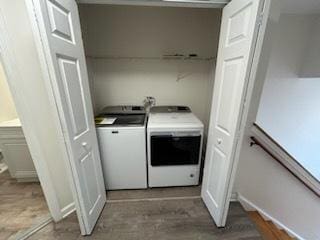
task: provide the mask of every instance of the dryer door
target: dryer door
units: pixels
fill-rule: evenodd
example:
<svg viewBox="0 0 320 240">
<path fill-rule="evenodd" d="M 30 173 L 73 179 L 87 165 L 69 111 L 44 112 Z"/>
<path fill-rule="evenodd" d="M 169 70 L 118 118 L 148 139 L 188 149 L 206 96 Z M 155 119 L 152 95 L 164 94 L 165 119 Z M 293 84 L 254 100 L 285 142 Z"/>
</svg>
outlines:
<svg viewBox="0 0 320 240">
<path fill-rule="evenodd" d="M 197 165 L 199 162 L 199 158 L 201 142 L 201 134 L 193 136 L 187 136 L 165 135 L 157 135 L 151 136 L 151 166 L 163 166 L 186 165 Z"/>
</svg>

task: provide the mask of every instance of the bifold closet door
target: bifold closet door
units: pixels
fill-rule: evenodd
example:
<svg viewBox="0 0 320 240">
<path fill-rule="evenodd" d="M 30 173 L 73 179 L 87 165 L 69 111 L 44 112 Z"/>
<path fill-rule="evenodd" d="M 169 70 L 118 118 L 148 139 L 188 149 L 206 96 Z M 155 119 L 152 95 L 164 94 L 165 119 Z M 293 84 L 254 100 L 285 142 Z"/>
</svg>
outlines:
<svg viewBox="0 0 320 240">
<path fill-rule="evenodd" d="M 229 199 L 231 194 L 232 180 L 235 174 L 235 170 L 237 163 L 236 149 L 238 144 L 241 130 L 240 125 L 240 121 L 242 117 L 243 106 L 246 93 L 257 36 L 259 25 L 258 21 L 263 7 L 263 0 L 232 0 L 223 10 L 220 36 L 214 89 L 209 127 L 207 148 L 203 183 L 201 195 L 206 205 L 216 224 L 220 227 L 225 225 L 229 206 Z"/>
<path fill-rule="evenodd" d="M 84 51 L 81 33 L 80 23 L 77 5 L 75 0 L 32 0 L 41 40 L 42 46 L 38 46 L 45 56 L 50 84 L 48 84 L 49 88 L 53 91 L 55 103 L 58 109 L 60 121 L 69 158 L 70 171 L 74 193 L 74 197 L 76 204 L 78 217 L 83 235 L 91 233 L 100 214 L 106 202 L 106 195 L 100 158 L 93 115 Z"/>
</svg>

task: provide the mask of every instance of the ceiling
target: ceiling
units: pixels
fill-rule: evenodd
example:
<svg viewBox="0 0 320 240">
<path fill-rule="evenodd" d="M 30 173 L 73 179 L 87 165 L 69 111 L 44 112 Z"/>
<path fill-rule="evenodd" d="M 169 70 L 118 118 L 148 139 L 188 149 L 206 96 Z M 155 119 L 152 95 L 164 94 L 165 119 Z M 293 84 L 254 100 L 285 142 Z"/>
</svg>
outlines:
<svg viewBox="0 0 320 240">
<path fill-rule="evenodd" d="M 283 5 L 282 10 L 283 13 L 302 14 L 320 14 L 320 0 L 282 0 Z"/>
</svg>

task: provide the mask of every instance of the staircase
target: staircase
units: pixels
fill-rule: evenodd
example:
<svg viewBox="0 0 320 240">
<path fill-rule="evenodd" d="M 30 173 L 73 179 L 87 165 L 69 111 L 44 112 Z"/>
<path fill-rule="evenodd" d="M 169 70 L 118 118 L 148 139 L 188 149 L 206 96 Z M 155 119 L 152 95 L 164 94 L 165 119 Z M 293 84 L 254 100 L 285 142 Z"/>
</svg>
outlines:
<svg viewBox="0 0 320 240">
<path fill-rule="evenodd" d="M 257 226 L 262 236 L 263 240 L 291 240 L 295 239 L 291 237 L 283 230 L 278 229 L 277 226 L 270 221 L 268 221 L 264 220 L 262 216 L 256 211 L 249 211 L 248 214 L 250 218 Z"/>
</svg>

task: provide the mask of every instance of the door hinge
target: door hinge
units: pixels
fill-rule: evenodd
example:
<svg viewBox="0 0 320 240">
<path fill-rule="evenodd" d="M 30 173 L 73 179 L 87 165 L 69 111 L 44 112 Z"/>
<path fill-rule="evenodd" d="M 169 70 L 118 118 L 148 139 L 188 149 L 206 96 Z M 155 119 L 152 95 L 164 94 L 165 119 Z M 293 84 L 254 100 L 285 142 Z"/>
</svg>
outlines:
<svg viewBox="0 0 320 240">
<path fill-rule="evenodd" d="M 257 24 L 259 25 L 257 26 L 261 26 L 263 21 L 264 13 L 263 12 L 259 14 Z"/>
<path fill-rule="evenodd" d="M 239 141 L 240 139 L 241 133 L 240 129 L 239 131 L 237 131 L 236 137 L 236 141 Z"/>
</svg>

